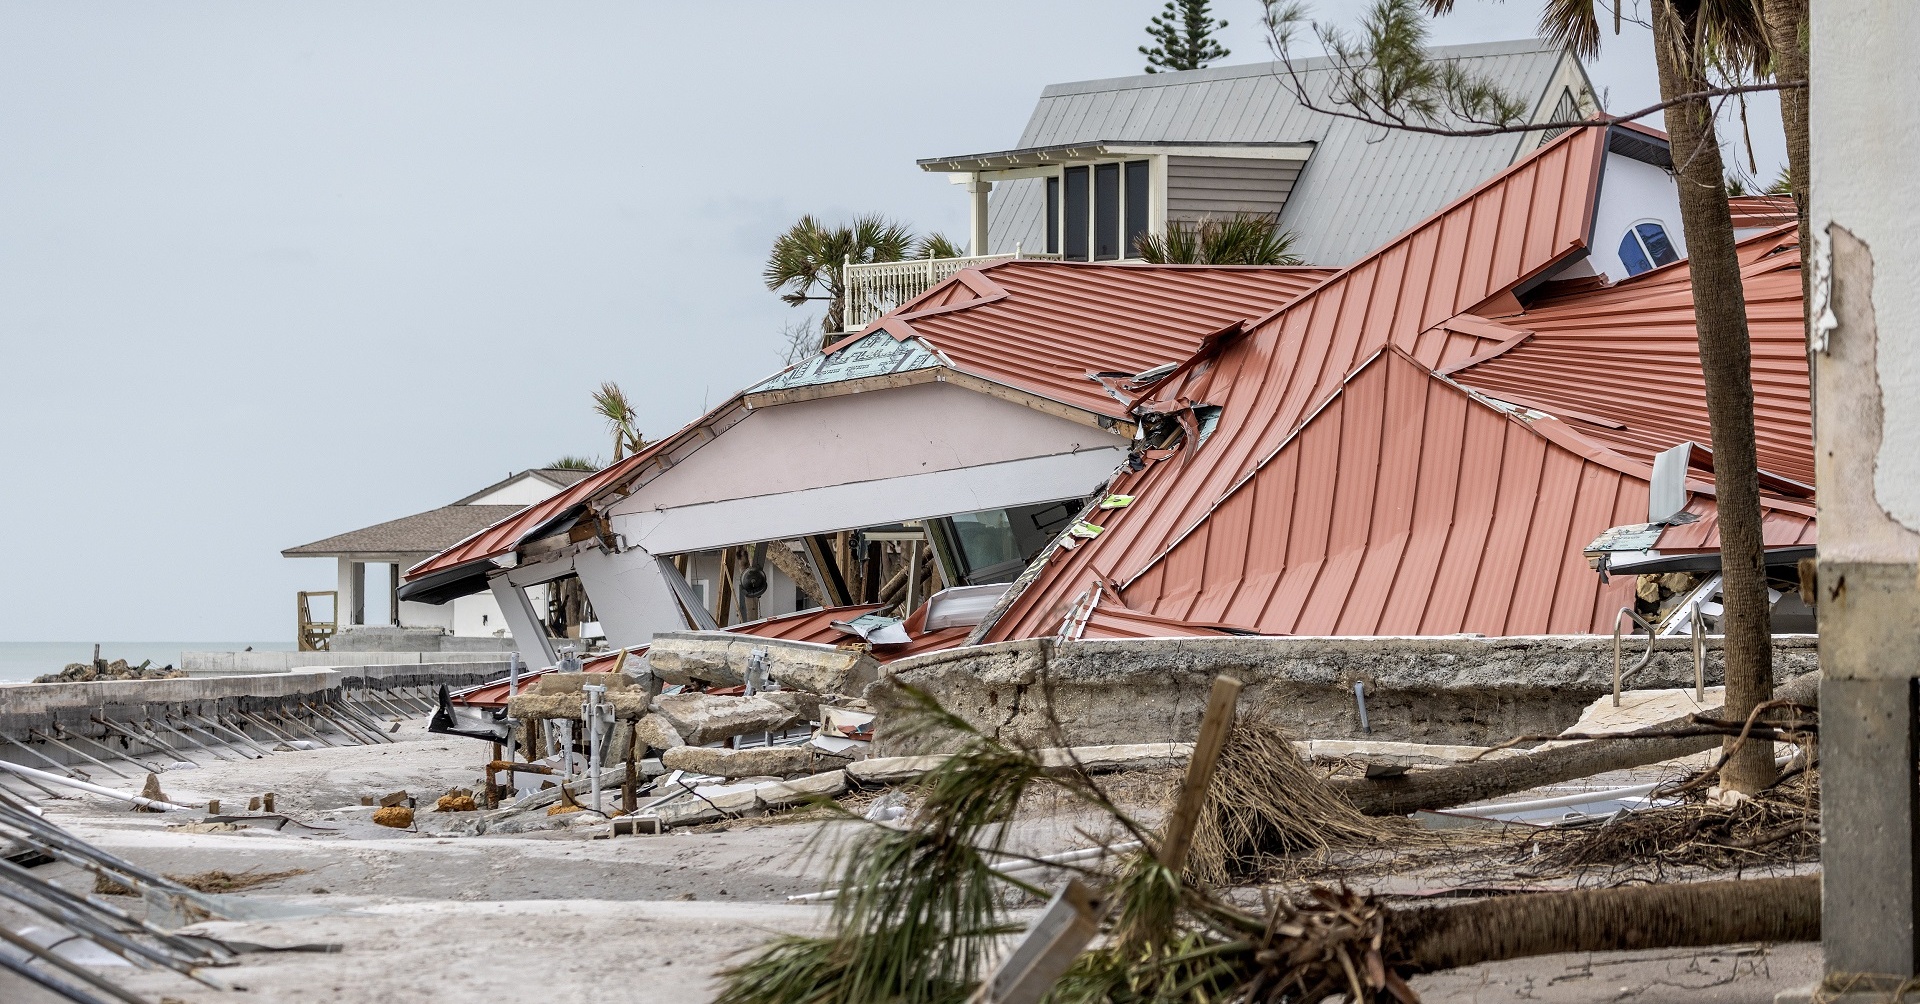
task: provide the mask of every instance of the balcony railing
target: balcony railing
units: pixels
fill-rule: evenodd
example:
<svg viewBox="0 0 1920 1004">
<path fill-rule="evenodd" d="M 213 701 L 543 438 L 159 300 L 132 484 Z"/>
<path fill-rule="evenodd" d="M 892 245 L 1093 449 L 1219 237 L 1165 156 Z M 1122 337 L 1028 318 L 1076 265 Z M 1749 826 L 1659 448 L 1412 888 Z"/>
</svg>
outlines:
<svg viewBox="0 0 1920 1004">
<path fill-rule="evenodd" d="M 858 264 L 848 262 L 844 267 L 844 296 L 843 322 L 845 332 L 859 331 L 898 306 L 925 292 L 962 269 L 1023 258 L 1057 260 L 1058 254 L 1030 254 L 1017 250 L 1013 253 L 967 257 L 914 259 L 891 262 Z"/>
</svg>

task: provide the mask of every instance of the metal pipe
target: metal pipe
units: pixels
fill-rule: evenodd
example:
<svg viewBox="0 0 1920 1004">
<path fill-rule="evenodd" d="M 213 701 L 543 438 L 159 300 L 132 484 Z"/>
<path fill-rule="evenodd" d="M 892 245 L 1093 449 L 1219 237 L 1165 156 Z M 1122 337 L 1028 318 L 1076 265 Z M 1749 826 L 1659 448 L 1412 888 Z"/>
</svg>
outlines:
<svg viewBox="0 0 1920 1004">
<path fill-rule="evenodd" d="M 148 799 L 141 796 L 127 794 L 113 789 L 72 778 L 63 778 L 51 773 L 0 760 L 0 770 L 6 770 L 19 776 L 38 779 L 92 793 L 127 801 L 141 807 L 155 808 L 161 811 L 194 811 L 192 807 Z"/>
<path fill-rule="evenodd" d="M 193 712 L 192 716 L 201 722 L 236 736 L 243 743 L 251 746 L 261 754 L 263 758 L 272 752 L 264 747 L 243 731 L 234 728 L 216 718 L 211 719 Z"/>
<path fill-rule="evenodd" d="M 0 953 L 0 967 L 9 970 L 28 982 L 38 986 L 57 996 L 79 1004 L 106 1004 L 101 999 L 39 971 L 27 963 Z"/>
<path fill-rule="evenodd" d="M 338 744 L 328 740 L 316 730 L 300 720 L 297 716 L 275 712 L 275 717 L 284 724 L 289 724 L 294 728 L 302 731 L 326 747 L 340 748 Z"/>
<path fill-rule="evenodd" d="M 329 723 L 344 736 L 360 745 L 368 745 L 388 742 L 384 737 L 379 737 L 370 743 L 367 736 L 363 734 L 361 729 L 337 716 L 329 714 L 320 707 L 301 701 L 301 706 L 321 720 Z"/>
<path fill-rule="evenodd" d="M 0 939 L 33 957 L 38 958 L 68 974 L 76 977 L 127 1004 L 150 1004 L 145 999 L 131 993 L 99 975 L 61 956 L 57 952 L 40 946 L 16 934 L 0 924 Z"/>
<path fill-rule="evenodd" d="M 62 728 L 63 732 L 73 739 L 86 742 L 106 752 L 111 756 L 118 757 L 135 764 L 149 773 L 160 773 L 163 768 L 154 767 L 135 757 L 130 743 L 125 750 L 115 750 L 108 744 L 77 732 L 68 731 Z"/>
<path fill-rule="evenodd" d="M 1359 720 L 1363 733 L 1371 735 L 1371 729 L 1365 702 L 1365 683 L 1361 681 L 1354 681 L 1353 688 L 1358 712 Z"/>
<path fill-rule="evenodd" d="M 34 756 L 65 772 L 71 777 L 80 778 L 90 778 L 89 774 L 58 761 L 0 731 L 0 737 L 5 739 Z"/>
<path fill-rule="evenodd" d="M 382 743 L 392 743 L 396 742 L 385 733 L 377 722 L 366 715 L 363 708 L 358 707 L 353 701 L 344 698 L 335 702 L 327 702 L 325 706 L 334 710 L 343 717 L 362 728 Z"/>
<path fill-rule="evenodd" d="M 144 736 L 103 717 L 94 717 L 94 721 L 125 737 L 165 752 L 172 756 L 198 766 L 203 766 L 185 754 L 159 742 L 156 736 L 150 733 Z"/>
<path fill-rule="evenodd" d="M 287 743 L 292 741 L 290 737 L 269 725 L 263 719 L 252 714 L 236 709 L 234 715 L 256 726 L 275 738 L 277 742 Z"/>
<path fill-rule="evenodd" d="M 1691 610 L 1689 616 L 1696 691 L 1696 703 L 1704 703 L 1704 681 L 1706 650 L 1706 633 L 1705 616 L 1697 603 Z"/>
<path fill-rule="evenodd" d="M 1623 680 L 1650 664 L 1654 651 L 1655 629 L 1629 605 L 1620 609 L 1615 616 L 1613 630 L 1613 706 L 1620 707 Z M 1646 650 L 1631 667 L 1623 668 L 1623 637 L 1621 629 L 1622 617 L 1630 618 L 1631 622 L 1646 628 L 1648 635 Z"/>
<path fill-rule="evenodd" d="M 224 761 L 228 761 L 232 759 L 220 751 L 209 747 L 204 743 L 193 737 L 175 728 L 162 715 L 157 718 L 151 717 L 144 720 L 150 728 L 156 724 L 192 746 L 210 753 L 217 758 Z"/>
<path fill-rule="evenodd" d="M 208 748 L 224 753 L 229 751 L 238 755 L 241 760 L 260 759 L 259 755 L 253 753 L 197 723 L 191 720 L 193 716 L 181 711 L 180 718 L 183 726 L 206 736 L 212 741 Z"/>
<path fill-rule="evenodd" d="M 600 775 L 602 760 L 601 723 L 605 706 L 602 698 L 606 689 L 604 685 L 585 685 L 582 689 L 586 696 L 583 705 L 583 723 L 588 732 L 589 758 L 589 768 L 591 776 L 591 808 L 596 812 L 602 812 Z"/>
<path fill-rule="evenodd" d="M 29 728 L 29 737 L 37 737 L 44 741 L 51 743 L 84 759 L 123 779 L 133 780 L 132 776 L 125 774 L 93 756 L 48 734 Z"/>
</svg>

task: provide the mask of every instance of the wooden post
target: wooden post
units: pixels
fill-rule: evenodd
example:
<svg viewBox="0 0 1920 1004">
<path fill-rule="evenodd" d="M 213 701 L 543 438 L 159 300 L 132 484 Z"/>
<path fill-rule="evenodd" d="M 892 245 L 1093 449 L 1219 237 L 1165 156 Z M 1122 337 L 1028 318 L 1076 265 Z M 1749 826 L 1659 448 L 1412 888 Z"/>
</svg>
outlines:
<svg viewBox="0 0 1920 1004">
<path fill-rule="evenodd" d="M 492 756 L 485 770 L 486 781 L 484 794 L 485 804 L 488 808 L 496 808 L 499 804 L 500 796 L 495 765 L 503 759 L 503 750 L 501 742 L 495 741 L 492 745 Z"/>
<path fill-rule="evenodd" d="M 881 584 L 881 566 L 883 558 L 882 544 L 877 541 L 870 541 L 867 545 L 863 571 L 862 602 L 867 603 L 878 602 Z"/>
<path fill-rule="evenodd" d="M 1242 686 L 1239 681 L 1225 676 L 1217 676 L 1213 682 L 1209 700 L 1189 766 L 1176 806 L 1168 821 L 1158 854 L 1159 863 L 1177 872 L 1183 870 L 1199 815 L 1203 807 L 1219 755 L 1232 729 L 1236 705 Z"/>
<path fill-rule="evenodd" d="M 637 719 L 629 722 L 629 736 L 622 789 L 622 802 L 621 806 L 623 814 L 632 814 L 637 808 L 637 778 L 636 761 L 637 751 L 636 746 L 639 739 L 637 732 Z"/>
<path fill-rule="evenodd" d="M 970 1004 L 1036 1004 L 1054 985 L 1098 931 L 1104 905 L 1077 879 L 1070 879 L 1031 926 L 1016 949 L 1006 957 L 970 1000 Z"/>
</svg>

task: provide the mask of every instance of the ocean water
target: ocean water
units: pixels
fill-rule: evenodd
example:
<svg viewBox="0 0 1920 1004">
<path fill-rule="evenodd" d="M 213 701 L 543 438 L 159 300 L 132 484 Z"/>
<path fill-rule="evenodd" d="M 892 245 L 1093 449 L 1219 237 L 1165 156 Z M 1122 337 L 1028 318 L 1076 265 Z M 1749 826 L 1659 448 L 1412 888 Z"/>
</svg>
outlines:
<svg viewBox="0 0 1920 1004">
<path fill-rule="evenodd" d="M 59 672 L 69 663 L 90 661 L 93 653 L 93 642 L 0 642 L 0 682 L 27 681 L 44 674 Z M 148 659 L 155 665 L 180 665 L 182 651 L 238 651 L 250 648 L 256 651 L 292 651 L 296 647 L 294 642 L 104 642 L 100 643 L 101 657 L 107 660 L 124 659 L 134 666 Z"/>
</svg>

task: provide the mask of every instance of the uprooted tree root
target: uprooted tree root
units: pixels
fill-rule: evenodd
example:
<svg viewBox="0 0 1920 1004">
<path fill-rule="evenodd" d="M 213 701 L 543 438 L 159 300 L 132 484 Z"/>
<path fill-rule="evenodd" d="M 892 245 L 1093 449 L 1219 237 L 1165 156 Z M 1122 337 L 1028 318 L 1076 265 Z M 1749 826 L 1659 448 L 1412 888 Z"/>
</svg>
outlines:
<svg viewBox="0 0 1920 1004">
<path fill-rule="evenodd" d="M 1331 850 L 1418 842 L 1426 834 L 1402 819 L 1364 815 L 1334 790 L 1299 756 L 1285 730 L 1258 717 L 1237 724 L 1222 752 L 1195 834 L 1188 866 L 1189 874 L 1205 884 L 1220 885 L 1268 872 L 1277 861 L 1289 858 L 1323 858 Z"/>
<path fill-rule="evenodd" d="M 1528 835 L 1521 845 L 1530 871 L 1537 874 L 1588 868 L 1629 866 L 1727 868 L 1786 865 L 1818 861 L 1820 816 L 1817 771 L 1800 773 L 1750 798 L 1726 807 L 1696 797 L 1683 803 L 1622 814 L 1598 826 L 1548 830 Z"/>
</svg>

